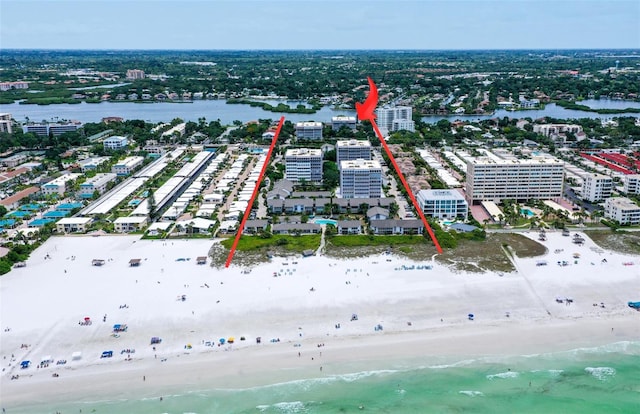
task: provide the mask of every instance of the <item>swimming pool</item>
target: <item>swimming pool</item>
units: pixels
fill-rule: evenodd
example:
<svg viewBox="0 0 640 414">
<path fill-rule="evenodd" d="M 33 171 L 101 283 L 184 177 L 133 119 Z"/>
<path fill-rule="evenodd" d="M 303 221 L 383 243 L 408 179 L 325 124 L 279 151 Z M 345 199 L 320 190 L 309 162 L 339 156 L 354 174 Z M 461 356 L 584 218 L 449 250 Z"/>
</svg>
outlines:
<svg viewBox="0 0 640 414">
<path fill-rule="evenodd" d="M 336 226 L 337 222 L 336 220 L 328 219 L 317 219 L 313 221 L 317 224 L 323 225 L 330 224 L 334 226 Z"/>
<path fill-rule="evenodd" d="M 535 213 L 528 209 L 520 209 L 520 213 L 529 217 L 535 216 Z"/>
</svg>

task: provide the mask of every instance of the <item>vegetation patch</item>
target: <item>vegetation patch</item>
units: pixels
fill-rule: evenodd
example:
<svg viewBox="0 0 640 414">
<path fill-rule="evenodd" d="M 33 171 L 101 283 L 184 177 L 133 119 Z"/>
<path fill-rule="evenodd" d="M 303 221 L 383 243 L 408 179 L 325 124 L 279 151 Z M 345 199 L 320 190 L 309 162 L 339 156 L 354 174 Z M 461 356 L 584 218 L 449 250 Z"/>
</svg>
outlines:
<svg viewBox="0 0 640 414">
<path fill-rule="evenodd" d="M 491 271 L 510 272 L 515 270 L 511 261 L 503 248 L 507 248 L 519 257 L 535 257 L 546 253 L 546 247 L 537 242 L 517 233 L 489 233 L 484 241 L 461 240 L 456 249 L 446 250 L 440 255 L 436 256 L 436 260 L 441 263 L 450 266 L 456 271 L 477 272 Z"/>
<path fill-rule="evenodd" d="M 590 231 L 586 234 L 601 248 L 625 254 L 633 254 L 637 255 L 640 254 L 640 234 L 633 232 L 599 230 L 595 231 Z"/>
<path fill-rule="evenodd" d="M 341 235 L 339 236 L 331 237 L 327 239 L 327 245 L 330 245 L 341 248 L 348 247 L 379 246 L 388 246 L 421 244 L 426 244 L 430 242 L 424 237 L 420 235 L 380 235 L 376 236 L 372 235 Z"/>
<path fill-rule="evenodd" d="M 316 235 L 295 236 L 283 235 L 275 235 L 265 238 L 258 236 L 242 236 L 239 241 L 237 247 L 237 251 L 249 251 L 264 250 L 265 252 L 270 249 L 277 248 L 287 251 L 301 253 L 305 250 L 315 250 L 319 247 L 321 235 Z M 230 249 L 234 241 L 234 237 L 221 241 L 221 245 L 227 249 Z"/>
</svg>

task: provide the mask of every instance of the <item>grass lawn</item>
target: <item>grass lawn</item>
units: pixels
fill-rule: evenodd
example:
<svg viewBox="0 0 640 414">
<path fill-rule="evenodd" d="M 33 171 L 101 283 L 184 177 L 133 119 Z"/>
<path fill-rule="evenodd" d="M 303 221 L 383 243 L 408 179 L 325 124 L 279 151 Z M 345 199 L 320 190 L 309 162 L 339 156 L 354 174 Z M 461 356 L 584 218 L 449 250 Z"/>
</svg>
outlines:
<svg viewBox="0 0 640 414">
<path fill-rule="evenodd" d="M 237 251 L 253 251 L 272 248 L 282 248 L 294 252 L 301 252 L 308 249 L 315 250 L 319 247 L 320 243 L 321 235 L 303 235 L 299 236 L 279 235 L 275 235 L 269 238 L 261 238 L 258 236 L 247 236 L 243 235 L 238 242 Z M 234 238 L 230 238 L 220 242 L 226 249 L 230 249 L 234 242 Z"/>
</svg>

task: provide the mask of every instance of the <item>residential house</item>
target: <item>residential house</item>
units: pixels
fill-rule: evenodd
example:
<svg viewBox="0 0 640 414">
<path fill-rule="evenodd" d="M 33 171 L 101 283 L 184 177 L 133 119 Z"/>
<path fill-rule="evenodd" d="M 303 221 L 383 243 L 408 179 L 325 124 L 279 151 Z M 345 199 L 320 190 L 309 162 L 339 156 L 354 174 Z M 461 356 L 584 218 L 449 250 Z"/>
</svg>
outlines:
<svg viewBox="0 0 640 414">
<path fill-rule="evenodd" d="M 256 234 L 266 230 L 269 224 L 270 223 L 266 220 L 247 220 L 245 224 L 245 226 L 243 234 Z"/>
<path fill-rule="evenodd" d="M 126 217 L 121 217 L 117 218 L 114 222 L 115 231 L 121 233 L 126 233 L 130 232 L 139 231 L 143 229 L 147 225 L 148 221 L 147 216 L 128 216 Z"/>
<path fill-rule="evenodd" d="M 336 224 L 338 234 L 344 235 L 353 234 L 362 234 L 362 223 L 358 220 L 338 220 Z"/>
<path fill-rule="evenodd" d="M 296 224 L 292 223 L 282 223 L 278 224 L 272 224 L 272 234 L 300 234 L 304 235 L 309 234 L 317 234 L 321 232 L 321 227 L 319 224 L 311 223 L 300 223 Z"/>
<path fill-rule="evenodd" d="M 371 207 L 367 212 L 366 214 L 369 221 L 376 220 L 387 220 L 389 217 L 389 210 L 381 207 L 375 206 L 376 207 Z"/>
<path fill-rule="evenodd" d="M 56 229 L 58 233 L 83 233 L 87 231 L 93 219 L 89 217 L 69 217 L 60 219 L 56 224 Z"/>
<path fill-rule="evenodd" d="M 421 220 L 416 219 L 408 220 L 402 220 L 388 219 L 386 220 L 375 220 L 370 223 L 370 227 L 374 234 L 379 235 L 393 235 L 416 234 L 422 234 L 424 230 L 424 226 Z"/>
</svg>

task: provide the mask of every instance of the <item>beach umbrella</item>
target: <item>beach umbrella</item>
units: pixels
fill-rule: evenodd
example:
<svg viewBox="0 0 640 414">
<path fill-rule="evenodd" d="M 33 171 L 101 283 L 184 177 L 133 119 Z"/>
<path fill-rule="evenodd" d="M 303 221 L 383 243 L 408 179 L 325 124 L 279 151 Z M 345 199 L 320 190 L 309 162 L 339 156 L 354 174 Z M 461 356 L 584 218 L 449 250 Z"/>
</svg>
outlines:
<svg viewBox="0 0 640 414">
<path fill-rule="evenodd" d="M 235 339 L 234 337 L 229 337 L 227 341 L 227 342 L 232 343 L 236 340 Z"/>
<path fill-rule="evenodd" d="M 224 338 L 220 338 L 219 341 L 220 344 L 224 344 L 226 341 L 226 339 Z"/>
</svg>

